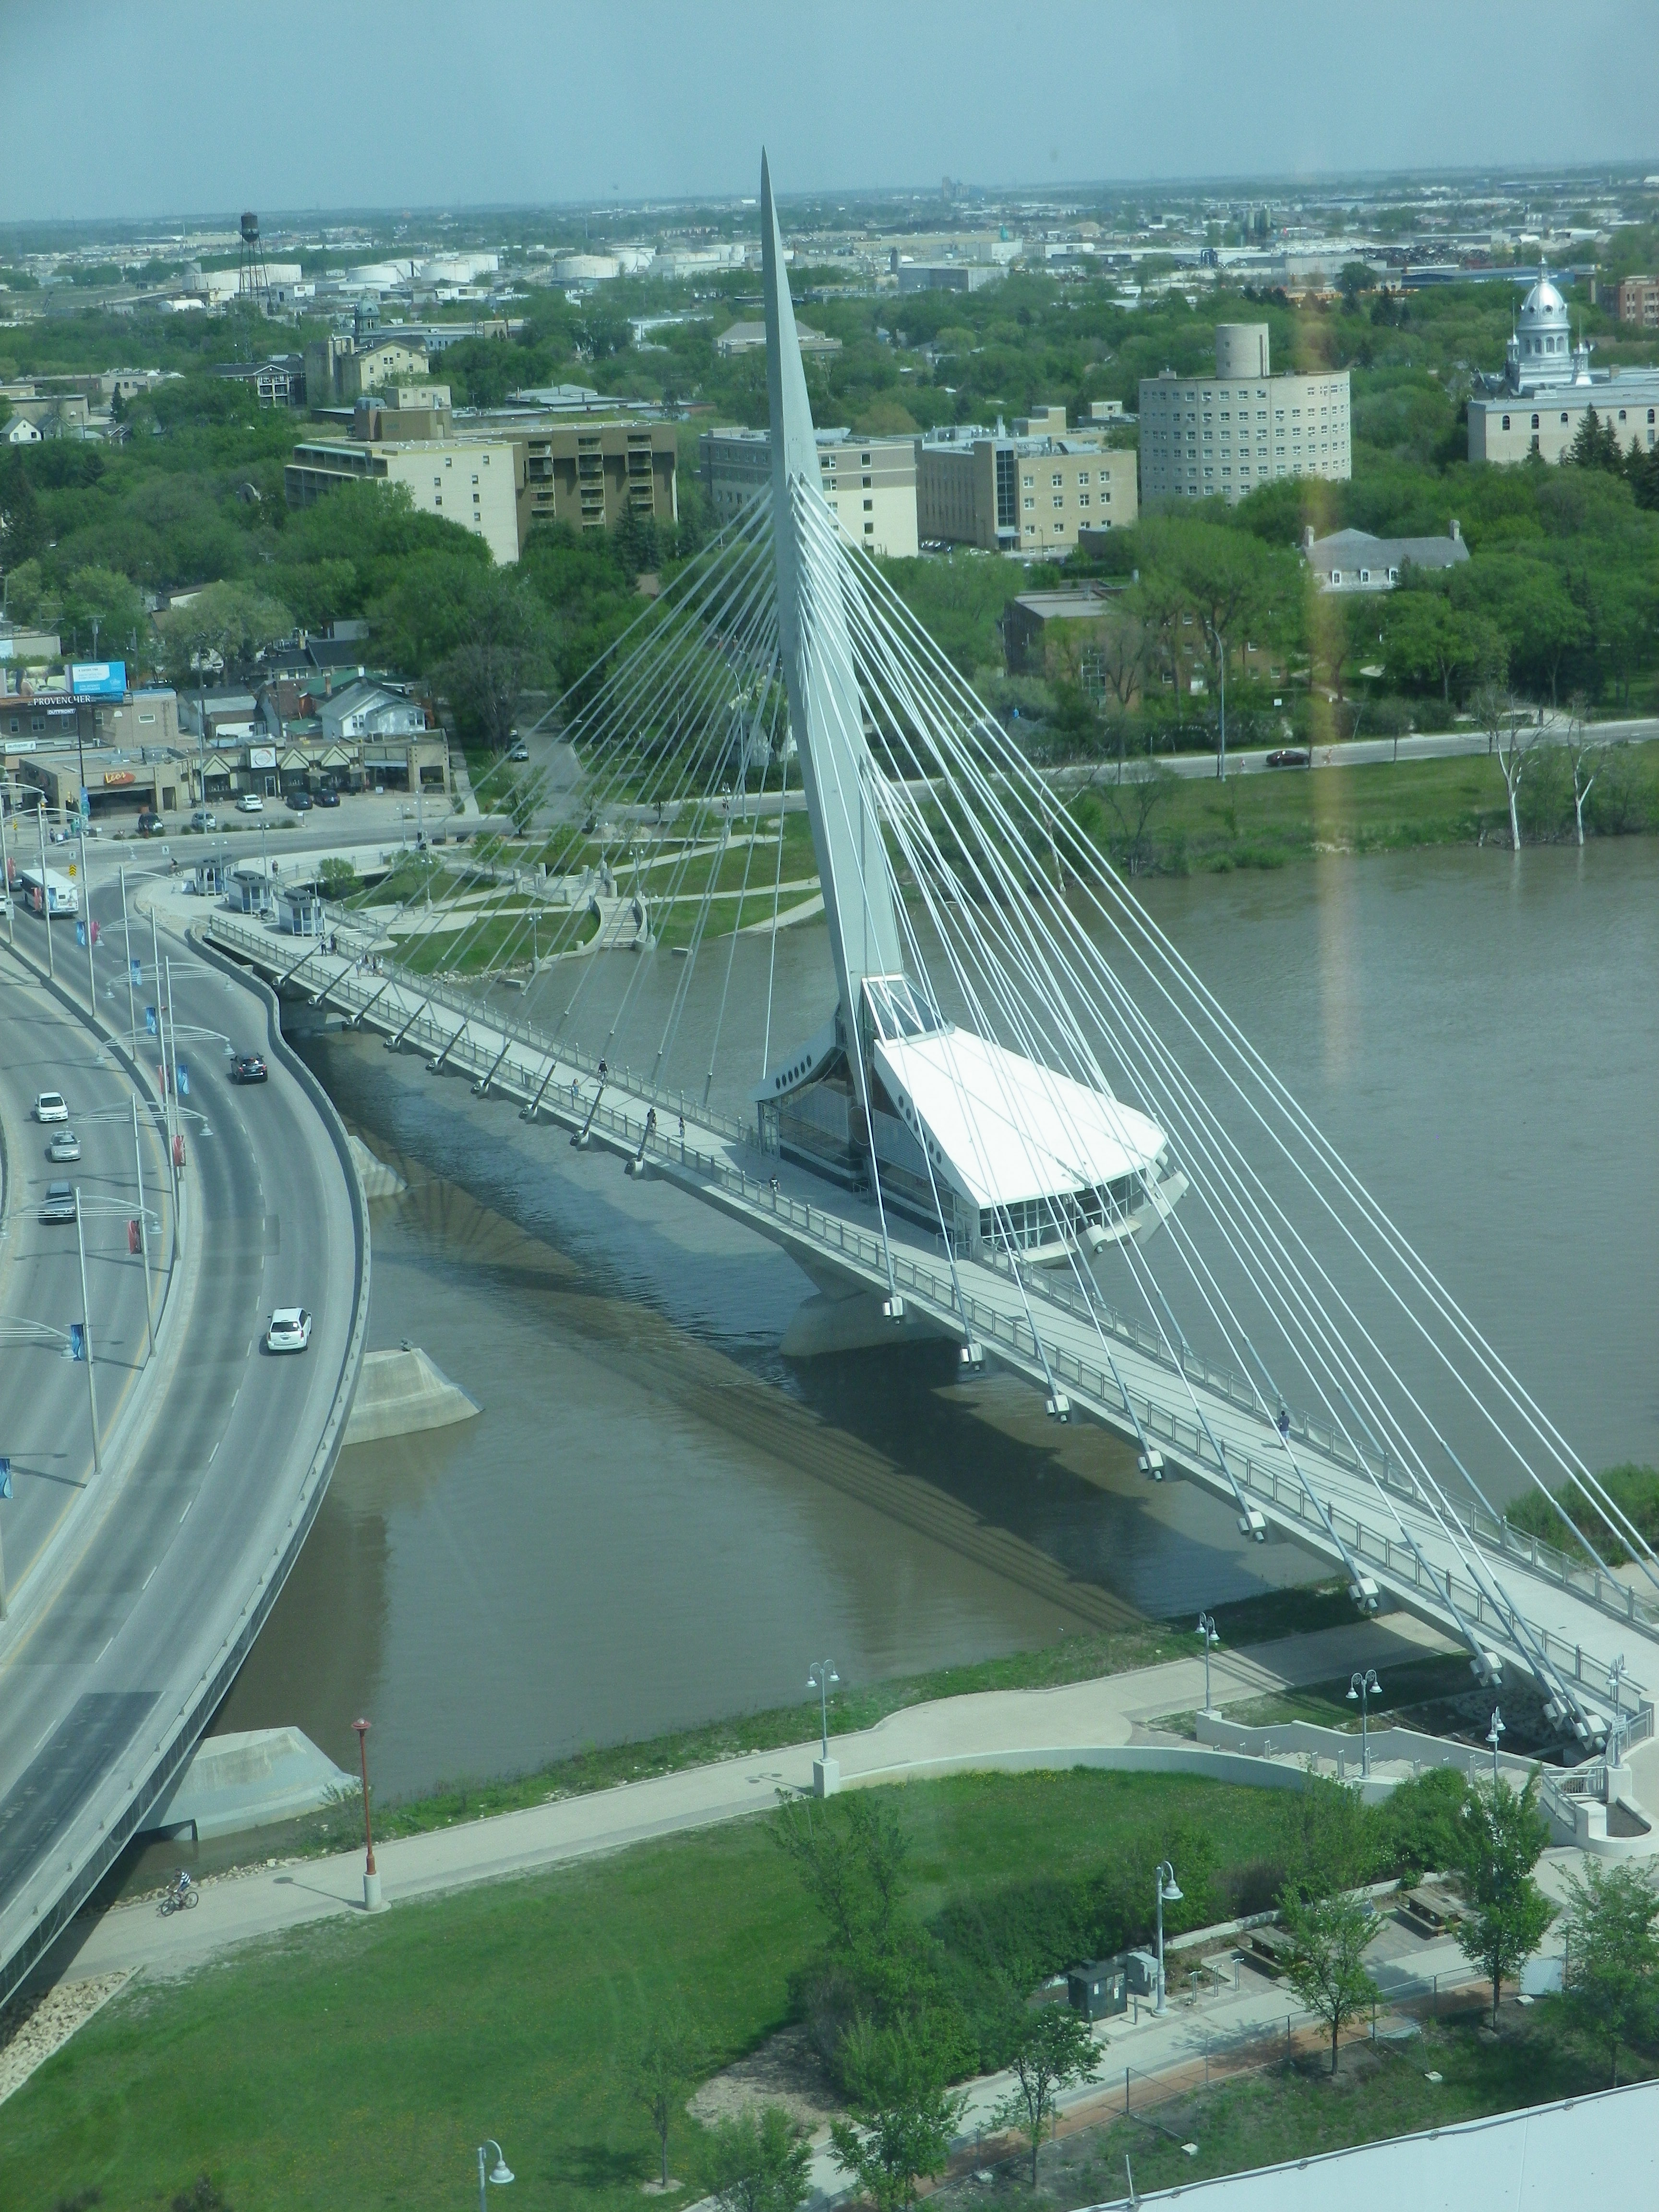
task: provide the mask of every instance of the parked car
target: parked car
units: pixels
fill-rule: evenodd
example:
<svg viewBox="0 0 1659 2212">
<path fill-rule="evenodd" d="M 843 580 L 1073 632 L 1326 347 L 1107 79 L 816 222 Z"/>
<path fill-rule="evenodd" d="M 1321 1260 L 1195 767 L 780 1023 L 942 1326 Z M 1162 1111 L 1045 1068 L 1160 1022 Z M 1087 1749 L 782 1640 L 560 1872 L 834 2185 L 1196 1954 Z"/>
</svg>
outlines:
<svg viewBox="0 0 1659 2212">
<path fill-rule="evenodd" d="M 508 754 L 508 760 L 514 763 L 527 763 L 530 757 L 527 746 L 524 742 L 520 741 L 514 745 Z"/>
<path fill-rule="evenodd" d="M 232 1081 L 238 1084 L 263 1083 L 268 1079 L 268 1069 L 263 1059 L 256 1054 L 239 1054 L 234 1058 L 230 1073 Z"/>
<path fill-rule="evenodd" d="M 1267 765 L 1270 768 L 1290 768 L 1306 767 L 1310 764 L 1310 754 L 1306 749 L 1282 748 L 1269 752 L 1267 757 Z"/>
<path fill-rule="evenodd" d="M 137 833 L 142 836 L 164 834 L 166 826 L 163 817 L 160 813 L 151 809 L 142 810 L 137 818 Z"/>
<path fill-rule="evenodd" d="M 74 1187 L 67 1182 L 53 1182 L 49 1184 L 39 1213 L 39 1219 L 44 1224 L 58 1224 L 75 1221 L 78 1217 Z"/>
<path fill-rule="evenodd" d="M 291 811 L 302 813 L 312 810 L 313 804 L 313 799 L 308 790 L 299 788 L 288 794 L 287 804 Z"/>
<path fill-rule="evenodd" d="M 66 1102 L 61 1094 L 49 1091 L 37 1095 L 34 1111 L 37 1121 L 42 1124 L 68 1122 L 69 1112 Z"/>
<path fill-rule="evenodd" d="M 325 785 L 317 793 L 315 804 L 323 808 L 335 808 L 340 805 L 340 794 L 333 786 Z"/>
<path fill-rule="evenodd" d="M 191 817 L 191 827 L 192 830 L 202 832 L 210 832 L 217 829 L 216 817 L 213 811 L 204 807 L 198 807 L 192 811 Z"/>
<path fill-rule="evenodd" d="M 251 792 L 245 792 L 239 796 L 236 801 L 236 811 L 245 814 L 252 814 L 264 812 L 263 799 L 259 794 Z"/>
<path fill-rule="evenodd" d="M 57 1133 L 47 1149 L 47 1158 L 55 1164 L 67 1164 L 79 1162 L 82 1157 L 82 1150 L 76 1133 L 66 1128 Z"/>
<path fill-rule="evenodd" d="M 308 1344 L 312 1328 L 312 1316 L 305 1310 L 296 1307 L 273 1310 L 268 1328 L 265 1342 L 267 1350 L 272 1353 L 303 1351 Z"/>
</svg>

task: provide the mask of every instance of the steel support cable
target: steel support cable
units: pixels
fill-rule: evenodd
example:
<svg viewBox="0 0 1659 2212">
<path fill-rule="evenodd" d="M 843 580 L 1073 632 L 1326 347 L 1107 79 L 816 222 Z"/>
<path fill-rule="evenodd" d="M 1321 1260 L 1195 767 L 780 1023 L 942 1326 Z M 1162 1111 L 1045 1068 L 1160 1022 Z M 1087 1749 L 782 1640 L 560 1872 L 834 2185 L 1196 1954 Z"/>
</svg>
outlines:
<svg viewBox="0 0 1659 2212">
<path fill-rule="evenodd" d="M 702 1102 L 706 1108 L 710 1094 L 738 942 L 742 933 L 744 913 L 758 836 L 760 799 L 764 794 L 764 768 L 745 854 L 744 869 L 732 931 L 720 1003 L 711 1043 Z M 781 888 L 787 788 L 787 761 L 777 744 L 778 724 L 785 708 L 781 682 L 773 686 L 772 713 L 767 738 L 769 754 L 779 760 L 780 781 L 777 888 L 775 891 L 772 959 L 775 960 L 777 892 Z M 769 973 L 767 1034 L 769 1040 L 771 976 Z"/>
<path fill-rule="evenodd" d="M 1517 1610 L 1515 1607 L 1512 1601 L 1509 1599 L 1507 1593 L 1503 1591 L 1501 1585 L 1497 1583 L 1496 1578 L 1490 1576 L 1484 1569 L 1484 1561 L 1474 1566 L 1474 1570 L 1477 1585 L 1485 1580 L 1490 1582 L 1500 1601 L 1500 1610 L 1509 1613 L 1512 1620 L 1521 1619 Z M 1460 1532 L 1459 1537 L 1454 1540 L 1459 1555 L 1467 1558 L 1467 1554 L 1462 1543 Z M 1431 1508 L 1434 1519 L 1437 1521 L 1441 1518 L 1437 1512 L 1434 1512 L 1431 1504 Z M 1391 1516 L 1398 1521 L 1398 1514 L 1393 1512 L 1392 1504 L 1390 1504 Z M 1517 1641 L 1523 1640 L 1518 1634 Z M 1431 1502 L 1425 1498 L 1424 1503 L 1427 1504 Z M 1569 1699 L 1570 1704 L 1577 1701 Z M 1319 1502 L 1315 1498 L 1316 1507 Z M 1402 1534 L 1407 1533 L 1402 1529 Z M 1356 1453 L 1357 1457 L 1361 1456 Z"/>
<path fill-rule="evenodd" d="M 1316 1510 L 1319 1514 L 1322 1520 L 1325 1521 L 1328 1528 L 1328 1513 L 1322 1502 L 1313 1491 L 1308 1480 L 1304 1471 L 1301 1469 L 1293 1452 L 1291 1455 L 1293 1464 L 1297 1465 L 1297 1472 L 1303 1486 L 1310 1498 L 1310 1502 L 1314 1504 Z M 1336 1538 L 1333 1528 L 1330 1532 L 1332 1535 L 1334 1543 L 1338 1550 L 1346 1556 L 1346 1548 Z M 1236 1325 L 1241 1326 L 1241 1334 L 1245 1334 L 1245 1340 L 1248 1343 L 1248 1333 L 1243 1332 L 1241 1324 L 1237 1324 L 1236 1315 L 1234 1318 Z M 1177 1224 L 1177 1243 L 1184 1241 L 1180 1235 L 1180 1227 Z M 1207 1198 L 1205 1200 L 1206 1209 L 1213 1212 L 1214 1209 L 1209 1206 Z M 1512 1607 L 1505 1598 L 1506 1609 L 1513 1610 Z M 1224 1328 L 1223 1332 L 1224 1335 L 1230 1335 L 1231 1332 Z M 1230 1245 L 1233 1244 L 1233 1241 L 1230 1237 L 1229 1240 Z M 1205 1271 L 1207 1275 L 1208 1270 L 1206 1265 Z M 1236 1253 L 1237 1253 L 1237 1246 L 1233 1245 Z M 1219 1316 L 1215 1317 L 1219 1322 Z M 1231 1304 L 1228 1310 L 1231 1312 Z M 1206 1304 L 1209 1303 L 1206 1294 Z M 1357 1452 L 1356 1458 L 1360 1455 Z M 1214 1442 L 1213 1437 L 1212 1440 L 1213 1445 Z M 1459 1548 L 1461 1553 L 1462 1547 L 1460 1545 Z M 1201 1255 L 1199 1255 L 1201 1262 Z M 1255 1347 L 1251 1346 L 1252 1352 Z M 1213 1306 L 1212 1310 L 1213 1314 Z"/>
<path fill-rule="evenodd" d="M 775 880 L 772 927 L 769 954 L 768 986 L 760 1080 L 763 1086 L 770 1073 L 769 1046 L 774 999 L 782 865 L 787 828 L 787 754 L 782 762 L 778 823 L 778 849 Z M 712 1085 L 712 1062 L 708 1079 Z M 705 1088 L 705 1104 L 708 1094 Z"/>
<path fill-rule="evenodd" d="M 1095 910 L 1102 915 L 1120 940 L 1136 959 L 1139 965 L 1148 973 L 1149 978 L 1170 1001 L 1173 1010 L 1180 1016 L 1184 1024 L 1195 1037 L 1210 1058 L 1219 1066 L 1220 1062 L 1213 1046 L 1210 1045 L 1200 1030 L 1196 1021 L 1180 1006 L 1168 986 L 1162 983 L 1148 967 L 1144 956 L 1137 951 L 1135 946 L 1128 941 L 1123 930 L 1119 927 L 1108 909 L 1103 907 L 1091 886 L 1085 883 L 1084 887 L 1085 896 Z M 1302 1179 L 1315 1193 L 1320 1202 L 1333 1217 L 1337 1219 L 1349 1239 L 1361 1253 L 1372 1270 L 1385 1284 L 1404 1310 L 1409 1311 L 1395 1286 L 1388 1283 L 1386 1277 L 1378 1267 L 1373 1256 L 1365 1253 L 1346 1223 L 1341 1222 L 1340 1217 L 1324 1193 L 1319 1190 L 1309 1176 L 1303 1160 L 1290 1152 L 1275 1135 L 1275 1141 L 1279 1141 L 1279 1148 L 1286 1153 L 1296 1170 Z M 1522 1454 L 1518 1451 L 1513 1441 L 1492 1418 L 1490 1409 L 1483 1405 L 1468 1381 L 1446 1357 L 1443 1348 L 1434 1342 L 1431 1334 L 1425 1329 L 1419 1317 L 1413 1316 L 1412 1319 L 1422 1334 L 1433 1346 L 1443 1363 L 1456 1378 L 1472 1401 L 1480 1406 L 1486 1417 L 1503 1438 L 1508 1447 L 1526 1470 L 1530 1479 L 1540 1487 L 1543 1486 Z M 1141 915 L 1114 880 L 1112 885 L 1114 892 L 1120 903 L 1127 908 L 1136 924 L 1146 935 L 1153 936 L 1161 951 L 1169 956 L 1171 966 L 1175 965 L 1178 958 L 1160 933 L 1156 933 L 1156 926 L 1150 923 L 1147 918 Z M 1392 1230 L 1392 1224 L 1387 1224 L 1387 1216 L 1381 1215 L 1381 1209 L 1375 1206 L 1375 1202 L 1369 1200 L 1369 1194 L 1364 1193 L 1363 1188 L 1346 1168 L 1325 1139 L 1321 1135 L 1318 1139 L 1319 1148 L 1322 1155 L 1329 1154 L 1331 1161 L 1335 1161 L 1341 1174 L 1346 1176 L 1354 1188 L 1348 1193 L 1352 1200 L 1357 1189 L 1370 1206 L 1372 1217 L 1372 1226 L 1378 1226 L 1380 1223 L 1386 1224 L 1389 1230 Z M 1075 830 L 1068 820 L 1066 825 L 1068 836 L 1074 844 L 1081 848 L 1089 866 L 1097 868 L 1100 867 L 1099 857 Z M 1018 784 L 1023 780 L 1030 781 L 1030 773 L 1028 765 L 1016 757 L 1015 774 L 1009 779 Z M 1398 1231 L 1394 1232 L 1396 1242 L 1395 1258 L 1402 1257 L 1400 1247 L 1403 1247 L 1405 1255 L 1408 1256 L 1408 1261 L 1421 1268 L 1421 1263 L 1417 1261 L 1415 1254 L 1410 1254 L 1410 1248 L 1404 1245 L 1404 1240 L 1398 1238 Z M 1550 1451 L 1552 1456 L 1557 1459 L 1559 1463 L 1563 1463 L 1560 1453 L 1555 1450 L 1539 1430 L 1536 1423 L 1529 1419 L 1528 1423 Z M 984 719 L 975 702 L 975 726 L 983 730 L 985 726 Z M 932 648 L 932 641 L 927 639 L 925 630 L 921 635 L 925 647 L 931 649 L 934 658 L 938 659 L 936 648 Z M 1509 1397 L 1512 1405 L 1516 1405 L 1517 1412 L 1522 1410 L 1512 1392 L 1506 1389 L 1504 1394 Z M 1486 1366 L 1487 1371 L 1493 1380 L 1500 1380 L 1493 1371 L 1491 1363 L 1484 1360 L 1480 1363 Z M 1195 993 L 1202 988 L 1193 978 L 1190 983 L 1184 983 L 1182 988 L 1191 988 Z M 947 664 L 945 672 L 948 681 L 957 683 L 954 672 L 950 670 Z M 1236 1090 L 1239 1088 L 1237 1082 L 1224 1066 L 1222 1070 Z M 1552 1498 L 1552 1503 L 1559 1512 L 1562 1510 L 1558 1504 Z M 993 732 L 994 737 L 1000 743 L 1000 733 Z M 1419 1275 L 1419 1287 L 1426 1287 Z M 1303 1116 L 1304 1126 L 1311 1127 Z M 1282 1092 L 1284 1088 L 1280 1084 L 1278 1088 Z M 1582 1489 L 1583 1486 L 1581 1482 L 1578 1486 Z M 1258 1114 L 1257 1119 L 1264 1119 Z M 1573 1471 L 1569 1468 L 1568 1471 L 1571 1474 Z M 1464 1342 L 1469 1341 L 1465 1335 Z M 1297 1115 L 1302 1111 L 1297 1109 Z M 1286 1098 L 1290 1094 L 1285 1092 Z M 1277 1078 L 1273 1080 L 1277 1083 Z"/>
</svg>

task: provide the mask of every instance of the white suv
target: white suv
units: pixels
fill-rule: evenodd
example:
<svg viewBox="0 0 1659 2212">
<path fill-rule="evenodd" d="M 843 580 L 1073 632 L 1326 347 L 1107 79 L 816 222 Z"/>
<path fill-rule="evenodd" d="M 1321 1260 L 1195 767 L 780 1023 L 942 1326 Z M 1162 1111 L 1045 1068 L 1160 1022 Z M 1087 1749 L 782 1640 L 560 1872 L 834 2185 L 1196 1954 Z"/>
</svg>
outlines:
<svg viewBox="0 0 1659 2212">
<path fill-rule="evenodd" d="M 309 1312 L 299 1308 L 273 1310 L 267 1331 L 266 1349 L 271 1353 L 303 1351 L 308 1344 L 312 1328 L 312 1318 Z"/>
</svg>

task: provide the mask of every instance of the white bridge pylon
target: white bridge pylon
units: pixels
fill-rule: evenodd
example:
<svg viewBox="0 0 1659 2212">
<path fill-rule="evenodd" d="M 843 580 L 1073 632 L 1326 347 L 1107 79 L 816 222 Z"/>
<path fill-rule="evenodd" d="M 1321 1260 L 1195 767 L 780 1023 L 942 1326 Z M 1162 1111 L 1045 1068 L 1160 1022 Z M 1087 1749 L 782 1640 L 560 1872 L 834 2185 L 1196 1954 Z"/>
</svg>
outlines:
<svg viewBox="0 0 1659 2212">
<path fill-rule="evenodd" d="M 827 504 L 769 170 L 762 167 L 771 479 L 544 719 L 561 767 L 526 777 L 512 804 L 545 830 L 544 886 L 424 884 L 398 928 L 407 961 L 368 976 L 343 955 L 276 948 L 316 995 L 458 1072 L 717 1205 L 791 1249 L 816 1281 L 866 1291 L 876 1328 L 924 1324 L 1031 1377 L 1057 1420 L 1088 1413 L 1133 1441 L 1147 1473 L 1183 1472 L 1227 1499 L 1245 1541 L 1281 1530 L 1340 1565 L 1357 1606 L 1396 1598 L 1462 1639 L 1483 1683 L 1516 1666 L 1535 1679 L 1564 1741 L 1600 1743 L 1615 1706 L 1650 1727 L 1644 1648 L 1659 1639 L 1659 1559 L 1446 1286 L 1285 1087 Z M 830 957 L 807 1030 L 778 1044 L 773 997 L 787 856 L 804 805 Z M 757 905 L 771 916 L 761 1044 L 745 1067 L 718 1066 L 747 918 Z M 1585 1541 L 1560 1527 L 1559 1550 L 1507 1528 L 1500 1499 L 1571 1491 Z M 509 1015 L 489 994 L 492 976 L 532 967 L 531 995 Z M 434 983 L 435 931 L 460 981 Z M 260 933 L 216 919 L 248 958 Z M 682 1021 L 703 975 L 709 1021 Z M 736 992 L 759 1000 L 751 957 Z"/>
</svg>

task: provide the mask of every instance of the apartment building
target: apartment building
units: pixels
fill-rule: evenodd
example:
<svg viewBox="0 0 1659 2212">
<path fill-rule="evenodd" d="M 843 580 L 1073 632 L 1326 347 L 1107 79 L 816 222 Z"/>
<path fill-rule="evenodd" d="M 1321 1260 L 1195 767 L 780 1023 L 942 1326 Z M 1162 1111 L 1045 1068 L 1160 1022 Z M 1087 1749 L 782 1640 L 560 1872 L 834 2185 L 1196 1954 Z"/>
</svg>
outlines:
<svg viewBox="0 0 1659 2212">
<path fill-rule="evenodd" d="M 1135 458 L 1132 452 L 1109 450 L 1100 432 L 1066 430 L 1064 409 L 1048 406 L 1016 422 L 1012 437 L 999 424 L 994 432 L 976 426 L 951 426 L 916 440 L 918 531 L 923 543 L 960 543 L 1010 553 L 1066 555 L 1076 546 L 1079 529 L 1121 527 L 1135 523 L 1139 510 Z"/>
<path fill-rule="evenodd" d="M 520 542 L 536 520 L 557 521 L 583 531 L 615 528 L 626 514 L 665 525 L 678 522 L 678 436 L 672 423 L 580 420 L 551 422 L 520 416 L 514 420 L 514 434 L 524 458 L 524 479 L 520 507 Z"/>
<path fill-rule="evenodd" d="M 1641 328 L 1659 329 L 1659 278 L 1650 275 L 1637 275 L 1597 288 L 1597 304 L 1615 315 L 1620 323 Z"/>
<path fill-rule="evenodd" d="M 847 536 L 867 550 L 888 557 L 914 557 L 919 551 L 916 441 L 911 436 L 859 439 L 842 428 L 817 431 L 821 483 L 825 499 Z M 722 527 L 771 482 L 770 432 L 729 427 L 702 434 L 698 442 L 703 486 L 717 526 Z"/>
<path fill-rule="evenodd" d="M 347 482 L 376 481 L 406 486 L 417 511 L 434 514 L 482 536 L 497 564 L 516 563 L 520 550 L 520 492 L 527 488 L 527 464 L 522 447 L 509 441 L 475 441 L 459 438 L 398 441 L 319 441 L 297 445 L 284 471 L 285 497 L 290 507 L 306 507 Z"/>
<path fill-rule="evenodd" d="M 1147 508 L 1186 497 L 1220 496 L 1233 503 L 1262 483 L 1287 476 L 1346 480 L 1352 476 L 1349 372 L 1330 370 L 1312 376 L 1272 374 L 1267 325 L 1222 325 L 1216 331 L 1216 376 L 1184 379 L 1168 370 L 1139 383 L 1139 494 Z"/>
</svg>

